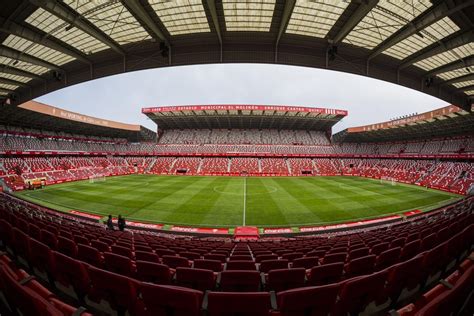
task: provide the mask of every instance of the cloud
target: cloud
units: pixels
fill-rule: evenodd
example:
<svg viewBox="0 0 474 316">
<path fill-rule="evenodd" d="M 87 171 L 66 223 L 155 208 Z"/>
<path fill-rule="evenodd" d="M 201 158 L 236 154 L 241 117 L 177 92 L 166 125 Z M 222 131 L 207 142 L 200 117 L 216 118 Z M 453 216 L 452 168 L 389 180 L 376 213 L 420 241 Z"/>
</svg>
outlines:
<svg viewBox="0 0 474 316">
<path fill-rule="evenodd" d="M 375 123 L 387 120 L 391 118 L 416 112 L 420 113 L 447 105 L 444 101 L 411 89 L 379 80 L 351 74 L 327 70 L 292 66 L 259 64 L 213 64 L 154 69 L 127 73 L 94 80 L 62 89 L 38 98 L 38 101 L 85 114 L 118 121 L 144 125 L 154 130 L 157 126 L 141 113 L 141 108 L 155 106 L 197 104 L 261 104 L 315 106 L 348 110 L 350 114 L 334 127 L 335 132 L 348 127 Z"/>
</svg>

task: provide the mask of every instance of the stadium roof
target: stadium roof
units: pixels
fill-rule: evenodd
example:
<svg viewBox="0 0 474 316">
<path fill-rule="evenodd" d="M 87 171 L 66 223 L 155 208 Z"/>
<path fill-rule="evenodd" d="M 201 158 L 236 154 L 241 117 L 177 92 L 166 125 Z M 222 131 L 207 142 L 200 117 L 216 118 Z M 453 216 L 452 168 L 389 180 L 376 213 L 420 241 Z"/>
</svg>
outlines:
<svg viewBox="0 0 474 316">
<path fill-rule="evenodd" d="M 338 133 L 333 136 L 333 140 L 337 142 L 364 142 L 397 141 L 425 138 L 429 138 L 474 135 L 474 113 L 465 110 L 452 105 L 432 111 L 408 116 L 385 122 L 363 126 L 349 128 Z"/>
<path fill-rule="evenodd" d="M 154 107 L 142 109 L 142 113 L 145 114 L 157 124 L 159 129 L 230 129 L 234 128 L 241 129 L 272 129 L 321 130 L 327 131 L 342 118 L 347 115 L 347 111 L 331 109 L 293 106 L 253 105 L 199 105 L 191 106 Z"/>
<path fill-rule="evenodd" d="M 63 87 L 114 74 L 143 69 L 191 64 L 252 62 L 297 65 L 343 71 L 385 80 L 425 92 L 470 110 L 470 99 L 474 94 L 472 73 L 474 65 L 474 0 L 425 0 L 411 1 L 371 0 L 334 1 L 312 0 L 111 0 L 104 1 L 67 0 L 18 0 L 0 2 L 0 98 L 18 104 Z"/>
<path fill-rule="evenodd" d="M 156 136 L 154 132 L 142 126 L 123 123 L 97 118 L 69 111 L 34 101 L 29 101 L 16 107 L 10 106 L 4 106 L 0 107 L 0 124 L 42 130 L 71 133 L 73 134 L 97 136 L 115 138 L 124 138 L 130 141 L 153 140 Z"/>
</svg>

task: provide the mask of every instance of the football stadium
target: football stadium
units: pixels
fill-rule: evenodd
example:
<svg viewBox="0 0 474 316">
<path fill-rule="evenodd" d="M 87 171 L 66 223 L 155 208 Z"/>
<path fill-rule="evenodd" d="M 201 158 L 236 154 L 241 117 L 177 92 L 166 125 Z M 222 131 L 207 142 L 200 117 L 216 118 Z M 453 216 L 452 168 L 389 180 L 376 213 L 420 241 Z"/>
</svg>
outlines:
<svg viewBox="0 0 474 316">
<path fill-rule="evenodd" d="M 377 1 L 267 0 L 122 0 L 98 1 L 21 0 L 0 2 L 0 315 L 302 316 L 329 315 L 469 316 L 474 314 L 474 171 L 474 0 Z M 335 126 L 348 120 L 352 114 L 344 107 L 259 104 L 142 105 L 140 114 L 153 128 L 91 115 L 38 101 L 39 97 L 61 89 L 113 75 L 145 69 L 219 63 L 264 63 L 321 68 L 379 79 L 416 90 L 448 102 L 447 106 L 335 132 Z"/>
</svg>

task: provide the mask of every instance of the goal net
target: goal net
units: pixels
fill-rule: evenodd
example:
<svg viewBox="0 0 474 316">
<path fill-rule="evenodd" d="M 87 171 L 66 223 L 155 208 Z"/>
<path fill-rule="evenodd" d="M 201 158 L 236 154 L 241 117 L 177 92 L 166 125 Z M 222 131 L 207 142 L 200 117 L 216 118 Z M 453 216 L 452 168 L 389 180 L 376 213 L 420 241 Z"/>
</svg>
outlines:
<svg viewBox="0 0 474 316">
<path fill-rule="evenodd" d="M 93 175 L 89 177 L 89 183 L 93 183 L 102 182 L 106 181 L 106 177 L 102 175 Z"/>
<path fill-rule="evenodd" d="M 395 186 L 396 184 L 396 182 L 394 178 L 390 177 L 381 177 L 380 179 L 380 183 L 383 184 L 387 184 Z"/>
</svg>

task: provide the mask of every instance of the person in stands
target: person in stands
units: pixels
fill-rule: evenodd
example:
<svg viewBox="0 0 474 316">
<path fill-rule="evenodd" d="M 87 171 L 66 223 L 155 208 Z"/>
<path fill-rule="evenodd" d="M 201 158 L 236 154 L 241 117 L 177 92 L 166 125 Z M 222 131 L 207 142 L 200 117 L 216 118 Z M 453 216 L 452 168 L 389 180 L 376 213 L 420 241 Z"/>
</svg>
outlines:
<svg viewBox="0 0 474 316">
<path fill-rule="evenodd" d="M 119 214 L 118 221 L 118 226 L 120 231 L 124 231 L 126 224 L 125 219 L 120 215 Z"/>
<path fill-rule="evenodd" d="M 108 215 L 108 218 L 106 222 L 106 229 L 109 230 L 114 230 L 113 222 L 112 219 L 112 215 Z"/>
</svg>

